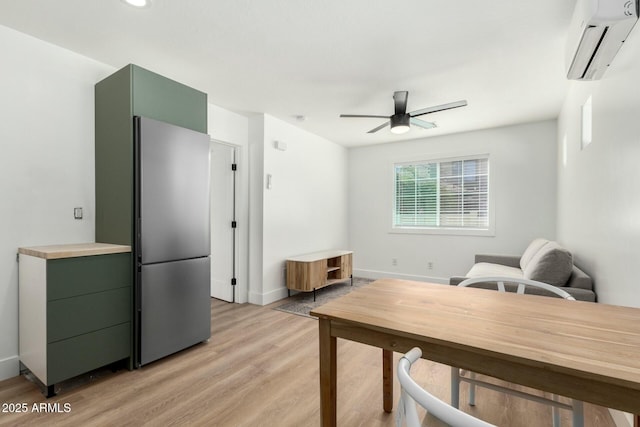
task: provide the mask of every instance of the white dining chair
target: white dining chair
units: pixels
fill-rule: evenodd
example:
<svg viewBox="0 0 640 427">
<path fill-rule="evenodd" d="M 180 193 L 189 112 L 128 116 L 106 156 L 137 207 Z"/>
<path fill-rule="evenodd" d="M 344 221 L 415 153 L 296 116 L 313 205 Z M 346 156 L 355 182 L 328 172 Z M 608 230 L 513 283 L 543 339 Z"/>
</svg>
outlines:
<svg viewBox="0 0 640 427">
<path fill-rule="evenodd" d="M 423 424 L 419 418 L 416 403 L 426 409 L 427 413 L 453 427 L 491 427 L 493 425 L 472 416 L 455 408 L 434 396 L 428 392 L 414 381 L 410 374 L 410 370 L 413 363 L 421 357 L 422 353 L 420 348 L 415 347 L 403 356 L 398 363 L 397 374 L 401 388 L 401 394 L 396 415 L 396 427 L 402 427 L 406 421 L 406 427 L 419 427 Z"/>
<path fill-rule="evenodd" d="M 570 399 L 570 403 L 561 403 L 554 394 L 551 399 L 540 396 L 516 390 L 478 379 L 474 372 L 469 372 L 468 377 L 464 371 L 455 367 L 451 367 L 451 401 L 453 407 L 459 408 L 460 382 L 469 382 L 469 405 L 475 406 L 475 396 L 476 386 L 479 386 L 513 395 L 530 400 L 550 405 L 552 410 L 553 427 L 560 427 L 559 409 L 566 409 L 572 411 L 573 427 L 584 427 L 583 401 Z M 457 285 L 463 287 L 480 283 L 485 284 L 495 284 L 499 292 L 507 292 L 506 283 L 513 287 L 516 294 L 525 294 L 527 287 L 542 289 L 548 293 L 568 300 L 575 301 L 573 297 L 565 291 L 549 284 L 522 278 L 496 277 L 481 277 L 467 279 Z"/>
</svg>

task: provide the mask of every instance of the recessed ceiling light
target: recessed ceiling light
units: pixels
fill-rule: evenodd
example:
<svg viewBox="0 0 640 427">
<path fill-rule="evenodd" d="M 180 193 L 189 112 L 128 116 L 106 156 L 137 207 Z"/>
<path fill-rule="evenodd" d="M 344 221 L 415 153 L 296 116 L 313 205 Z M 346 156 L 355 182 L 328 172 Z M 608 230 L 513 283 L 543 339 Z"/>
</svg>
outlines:
<svg viewBox="0 0 640 427">
<path fill-rule="evenodd" d="M 122 0 L 123 2 L 127 4 L 138 8 L 142 8 L 149 7 L 151 4 L 151 0 Z"/>
</svg>

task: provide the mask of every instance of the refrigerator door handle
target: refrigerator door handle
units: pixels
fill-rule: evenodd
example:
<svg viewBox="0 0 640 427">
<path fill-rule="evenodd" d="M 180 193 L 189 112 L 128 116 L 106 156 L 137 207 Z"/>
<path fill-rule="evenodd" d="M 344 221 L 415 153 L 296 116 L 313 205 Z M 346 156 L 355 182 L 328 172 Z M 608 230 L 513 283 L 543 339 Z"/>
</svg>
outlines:
<svg viewBox="0 0 640 427">
<path fill-rule="evenodd" d="M 137 217 L 136 236 L 136 248 L 137 262 L 140 266 L 142 263 L 142 254 L 141 233 L 141 229 L 142 221 L 141 217 Z"/>
</svg>

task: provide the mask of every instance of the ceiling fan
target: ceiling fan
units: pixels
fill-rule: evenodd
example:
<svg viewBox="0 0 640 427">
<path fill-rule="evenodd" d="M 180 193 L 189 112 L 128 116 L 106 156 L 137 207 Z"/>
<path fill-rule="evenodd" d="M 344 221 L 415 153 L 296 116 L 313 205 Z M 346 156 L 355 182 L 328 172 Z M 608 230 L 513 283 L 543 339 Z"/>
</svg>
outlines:
<svg viewBox="0 0 640 427">
<path fill-rule="evenodd" d="M 388 121 L 377 127 L 367 133 L 374 133 L 380 130 L 390 124 L 390 129 L 392 133 L 401 134 L 409 131 L 411 124 L 427 129 L 436 127 L 436 123 L 428 122 L 415 117 L 446 110 L 466 106 L 468 101 L 463 100 L 422 109 L 406 113 L 408 95 L 408 91 L 395 91 L 393 97 L 395 109 L 395 114 L 390 116 L 376 115 L 363 115 L 341 114 L 340 117 L 354 118 L 381 118 L 388 119 Z"/>
</svg>

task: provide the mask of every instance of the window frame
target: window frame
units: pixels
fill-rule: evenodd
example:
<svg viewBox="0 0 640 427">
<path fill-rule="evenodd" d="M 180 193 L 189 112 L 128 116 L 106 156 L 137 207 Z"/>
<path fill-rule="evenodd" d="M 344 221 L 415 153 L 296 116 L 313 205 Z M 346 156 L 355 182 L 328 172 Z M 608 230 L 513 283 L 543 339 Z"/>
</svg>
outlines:
<svg viewBox="0 0 640 427">
<path fill-rule="evenodd" d="M 389 233 L 394 234 L 413 234 L 448 235 L 473 236 L 495 236 L 495 166 L 492 161 L 490 153 L 482 152 L 483 153 L 465 154 L 445 154 L 414 156 L 410 158 L 398 159 L 392 160 L 390 164 L 391 177 L 390 182 L 390 194 L 389 225 L 390 223 Z M 396 176 L 395 167 L 404 164 L 434 163 L 436 162 L 441 163 L 465 160 L 473 160 L 476 159 L 487 159 L 488 163 L 488 228 L 440 227 L 414 226 L 402 226 L 396 225 L 394 220 L 396 207 Z"/>
</svg>

